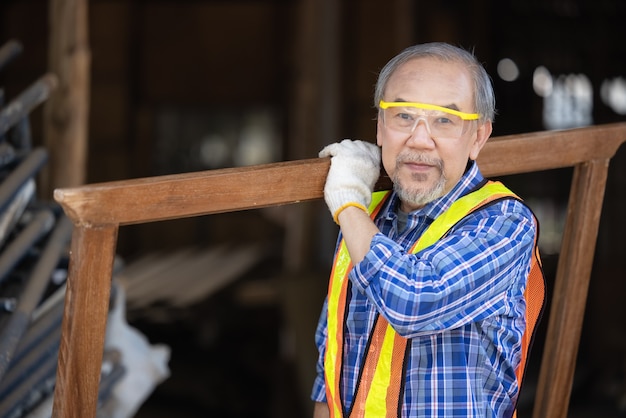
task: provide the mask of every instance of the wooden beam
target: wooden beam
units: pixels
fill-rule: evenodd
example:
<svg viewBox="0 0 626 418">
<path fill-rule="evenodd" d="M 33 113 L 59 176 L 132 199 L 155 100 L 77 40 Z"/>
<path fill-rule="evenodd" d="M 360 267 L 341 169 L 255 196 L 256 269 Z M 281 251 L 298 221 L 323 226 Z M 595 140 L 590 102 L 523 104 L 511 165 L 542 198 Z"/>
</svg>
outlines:
<svg viewBox="0 0 626 418">
<path fill-rule="evenodd" d="M 546 340 L 543 353 L 539 380 L 533 413 L 533 417 L 566 418 L 569 403 L 585 309 L 597 237 L 605 187 L 597 187 L 606 184 L 609 163 L 609 159 L 599 159 L 576 164 L 569 198 L 568 211 L 563 235 L 551 305 Z"/>
<path fill-rule="evenodd" d="M 140 223 L 299 202 L 322 197 L 329 159 L 312 159 L 259 166 L 166 176 L 97 184 L 55 191 L 55 197 L 77 228 L 73 238 L 55 394 L 53 417 L 95 417 L 100 366 L 102 358 L 110 284 L 118 227 L 123 224 Z M 575 166 L 567 218 L 548 327 L 534 414 L 534 418 L 566 418 L 567 412 L 605 186 L 609 161 L 626 138 L 626 123 L 621 123 L 566 131 L 533 133 L 494 138 L 481 153 L 479 163 L 484 174 L 490 177 Z M 389 181 L 384 177 L 378 187 L 388 187 Z"/>
<path fill-rule="evenodd" d="M 93 224 L 132 224 L 264 207 L 274 205 L 295 203 L 321 198 L 326 175 L 329 165 L 329 159 L 309 159 L 247 167 L 216 170 L 95 184 L 83 187 L 55 190 L 54 197 L 65 209 L 69 217 L 79 223 L 87 221 Z M 478 159 L 482 172 L 488 177 L 569 167 L 585 161 L 612 158 L 623 139 L 620 135 L 626 131 L 626 123 L 590 128 L 584 128 L 567 131 L 533 133 L 494 138 L 488 142 Z M 388 179 L 382 178 L 380 187 L 389 186 Z"/>
</svg>

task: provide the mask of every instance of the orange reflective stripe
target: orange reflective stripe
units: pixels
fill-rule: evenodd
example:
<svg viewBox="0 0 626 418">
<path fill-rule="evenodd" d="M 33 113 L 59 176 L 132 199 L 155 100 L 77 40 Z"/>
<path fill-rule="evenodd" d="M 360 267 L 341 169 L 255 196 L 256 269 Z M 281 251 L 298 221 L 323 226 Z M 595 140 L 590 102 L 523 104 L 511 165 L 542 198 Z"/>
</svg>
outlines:
<svg viewBox="0 0 626 418">
<path fill-rule="evenodd" d="M 366 356 L 359 387 L 355 396 L 351 417 L 378 418 L 389 417 L 387 418 L 397 417 L 400 398 L 407 339 L 399 335 L 388 323 L 383 317 L 379 316 L 370 341 L 370 350 Z M 372 349 L 372 345 L 378 348 L 377 352 Z"/>
<path fill-rule="evenodd" d="M 370 387 L 370 389 L 365 401 L 365 412 L 363 416 L 366 418 L 388 417 L 387 400 L 388 391 L 392 385 L 390 377 L 394 376 L 392 364 L 394 345 L 396 338 L 405 340 L 396 333 L 390 325 L 385 326 L 385 332 L 382 338 L 382 344 Z M 397 406 L 391 411 L 396 412 Z M 350 415 L 355 417 L 355 414 Z"/>
<path fill-rule="evenodd" d="M 533 338 L 543 311 L 545 299 L 545 280 L 542 268 L 541 260 L 539 255 L 537 243 L 535 243 L 535 249 L 531 263 L 531 269 L 527 281 L 527 286 L 524 293 L 524 298 L 526 302 L 526 309 L 525 314 L 526 324 L 526 328 L 522 338 L 522 354 L 520 364 L 516 370 L 516 376 L 519 383 L 520 390 L 528 360 L 528 356 L 532 343 Z"/>
<path fill-rule="evenodd" d="M 538 247 L 535 242 L 535 249 L 530 271 L 524 296 L 526 303 L 526 328 L 522 338 L 522 352 L 520 364 L 516 370 L 516 376 L 518 383 L 519 390 L 521 390 L 526 366 L 528 362 L 528 354 L 532 345 L 532 341 L 537 327 L 543 311 L 545 299 L 545 279 L 543 274 L 541 261 L 539 256 Z M 517 418 L 517 410 L 515 410 L 512 418 Z"/>
<path fill-rule="evenodd" d="M 378 314 L 376 323 L 370 337 L 368 349 L 363 363 L 350 417 L 369 418 L 388 418 L 397 417 L 399 413 L 400 400 L 407 340 L 396 333 L 384 318 Z M 340 398 L 340 373 L 342 365 L 343 343 L 343 324 L 347 294 L 347 275 L 352 267 L 344 242 L 341 242 L 334 265 L 329 288 L 328 332 L 329 341 L 332 336 L 338 339 L 332 343 L 328 341 L 325 362 L 328 401 L 331 411 L 331 417 L 343 417 L 343 411 Z M 505 197 L 517 197 L 507 188 L 499 182 L 488 182 L 481 188 L 459 199 L 445 212 L 433 222 L 411 249 L 411 253 L 416 253 L 438 241 L 457 223 L 471 212 L 494 200 Z M 535 248 L 526 290 L 524 294 L 527 303 L 526 316 L 527 325 L 522 340 L 522 356 L 520 365 L 516 371 L 516 375 L 520 388 L 522 381 L 530 343 L 543 307 L 545 285 L 535 240 Z M 389 192 L 379 192 L 374 194 L 370 212 L 374 218 Z"/>
</svg>

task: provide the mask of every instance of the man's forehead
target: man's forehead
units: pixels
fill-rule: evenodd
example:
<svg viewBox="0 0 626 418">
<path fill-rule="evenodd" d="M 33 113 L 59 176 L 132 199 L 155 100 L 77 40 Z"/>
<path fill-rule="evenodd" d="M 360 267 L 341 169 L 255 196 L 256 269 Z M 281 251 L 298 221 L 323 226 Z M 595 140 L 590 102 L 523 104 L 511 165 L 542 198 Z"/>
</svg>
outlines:
<svg viewBox="0 0 626 418">
<path fill-rule="evenodd" d="M 437 57 L 426 56 L 411 59 L 399 65 L 391 74 L 390 79 L 404 77 L 419 77 L 453 75 L 456 77 L 470 77 L 469 69 L 460 61 L 444 60 Z"/>
<path fill-rule="evenodd" d="M 447 61 L 432 57 L 420 57 L 408 61 L 402 64 L 391 74 L 384 91 L 386 101 L 404 101 L 427 102 L 443 105 L 455 104 L 460 107 L 466 107 L 469 103 L 464 104 L 460 102 L 473 102 L 474 96 L 474 85 L 469 70 L 461 63 L 454 61 Z"/>
</svg>

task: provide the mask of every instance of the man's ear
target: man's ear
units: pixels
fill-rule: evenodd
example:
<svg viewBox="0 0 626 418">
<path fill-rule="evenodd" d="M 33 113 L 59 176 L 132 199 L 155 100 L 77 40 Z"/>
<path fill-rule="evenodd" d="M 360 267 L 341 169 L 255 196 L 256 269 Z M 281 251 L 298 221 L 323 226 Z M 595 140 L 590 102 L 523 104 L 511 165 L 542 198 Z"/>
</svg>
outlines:
<svg viewBox="0 0 626 418">
<path fill-rule="evenodd" d="M 491 120 L 479 125 L 477 130 L 475 138 L 470 150 L 469 158 L 472 160 L 476 160 L 480 152 L 490 136 L 493 128 Z"/>
<path fill-rule="evenodd" d="M 377 119 L 377 129 L 376 133 L 377 145 L 382 148 L 382 139 L 381 134 L 383 127 L 382 116 L 379 111 L 379 113 Z"/>
</svg>

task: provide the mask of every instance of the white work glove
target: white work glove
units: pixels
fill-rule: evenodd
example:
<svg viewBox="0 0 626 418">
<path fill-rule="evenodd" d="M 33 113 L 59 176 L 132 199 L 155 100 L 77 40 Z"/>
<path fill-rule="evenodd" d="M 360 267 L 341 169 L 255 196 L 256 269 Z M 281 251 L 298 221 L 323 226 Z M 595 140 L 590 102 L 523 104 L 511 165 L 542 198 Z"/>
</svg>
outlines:
<svg viewBox="0 0 626 418">
<path fill-rule="evenodd" d="M 335 222 L 338 223 L 338 214 L 348 206 L 356 206 L 367 212 L 374 186 L 380 174 L 380 168 L 381 152 L 378 146 L 364 141 L 344 139 L 340 142 L 328 145 L 320 151 L 319 157 L 331 157 L 331 166 L 326 181 L 324 191 L 325 200 Z"/>
</svg>

